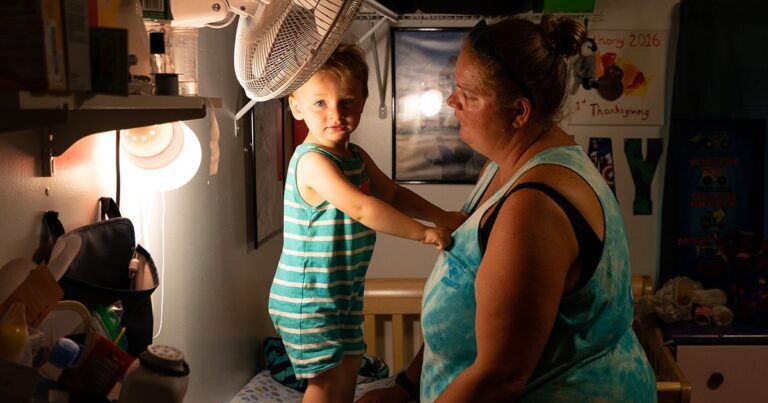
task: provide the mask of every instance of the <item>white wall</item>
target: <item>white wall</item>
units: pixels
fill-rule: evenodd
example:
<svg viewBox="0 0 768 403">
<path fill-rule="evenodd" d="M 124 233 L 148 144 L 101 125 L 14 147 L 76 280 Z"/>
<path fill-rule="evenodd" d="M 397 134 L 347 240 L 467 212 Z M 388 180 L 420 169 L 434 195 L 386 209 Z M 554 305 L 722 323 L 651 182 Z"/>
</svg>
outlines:
<svg viewBox="0 0 768 403">
<path fill-rule="evenodd" d="M 669 126 L 568 126 L 566 118 L 562 126 L 574 136 L 579 144 L 586 148 L 590 137 L 609 137 L 613 139 L 614 166 L 617 185 L 617 196 L 628 232 L 633 274 L 649 274 L 655 278 L 658 268 L 661 197 L 663 174 L 663 156 L 651 187 L 653 206 L 653 215 L 633 215 L 634 186 L 623 149 L 623 138 L 666 138 Z M 353 136 L 353 141 L 365 148 L 383 171 L 388 174 L 392 174 L 391 77 L 388 32 L 384 27 L 376 31 L 380 65 L 386 77 L 386 93 L 387 119 L 382 120 L 378 118 L 379 101 L 371 40 L 360 45 L 367 51 L 371 73 L 369 80 L 369 96 L 361 124 Z M 589 23 L 590 29 L 631 29 L 672 30 L 673 12 L 679 0 L 652 0 L 641 2 L 625 0 L 597 0 L 595 16 Z M 381 234 L 369 272 L 369 277 L 416 277 L 427 276 L 433 265 L 437 253 L 430 247 Z M 469 185 L 451 185 L 417 184 L 405 186 L 442 207 L 453 210 L 460 208 L 471 189 Z M 451 26 L 471 26 L 475 21 L 438 21 L 434 22 L 406 22 L 400 26 L 446 27 Z M 362 36 L 371 25 L 366 22 L 356 22 L 351 31 L 351 36 Z M 667 85 L 670 94 L 673 63 L 669 61 Z M 670 35 L 669 49 L 674 50 L 675 35 Z"/>
</svg>

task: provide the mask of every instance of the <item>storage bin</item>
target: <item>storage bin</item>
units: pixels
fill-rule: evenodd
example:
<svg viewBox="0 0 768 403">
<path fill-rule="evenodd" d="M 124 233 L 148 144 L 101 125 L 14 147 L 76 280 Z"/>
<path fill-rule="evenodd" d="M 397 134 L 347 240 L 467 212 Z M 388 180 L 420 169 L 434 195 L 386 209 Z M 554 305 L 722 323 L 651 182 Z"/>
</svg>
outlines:
<svg viewBox="0 0 768 403">
<path fill-rule="evenodd" d="M 570 13 L 590 13 L 594 11 L 594 0 L 534 0 L 533 7 L 534 12 L 548 12 L 555 13 L 559 12 Z"/>
</svg>

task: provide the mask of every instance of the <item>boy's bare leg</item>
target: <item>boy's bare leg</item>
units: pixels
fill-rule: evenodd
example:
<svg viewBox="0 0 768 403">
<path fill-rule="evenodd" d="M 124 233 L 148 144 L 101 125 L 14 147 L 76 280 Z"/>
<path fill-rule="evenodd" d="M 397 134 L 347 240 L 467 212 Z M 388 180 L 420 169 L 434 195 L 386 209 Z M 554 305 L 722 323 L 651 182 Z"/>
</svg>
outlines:
<svg viewBox="0 0 768 403">
<path fill-rule="evenodd" d="M 343 380 L 343 384 L 340 390 L 344 392 L 341 402 L 345 403 L 349 403 L 353 402 L 357 379 L 361 366 L 362 355 L 346 355 L 342 361 L 341 366 L 344 373 Z"/>
<path fill-rule="evenodd" d="M 308 386 L 302 401 L 304 403 L 348 403 L 353 401 L 356 381 L 361 364 L 362 355 L 356 355 L 354 356 L 345 356 L 340 364 L 332 368 L 325 371 L 319 375 L 308 380 Z"/>
</svg>

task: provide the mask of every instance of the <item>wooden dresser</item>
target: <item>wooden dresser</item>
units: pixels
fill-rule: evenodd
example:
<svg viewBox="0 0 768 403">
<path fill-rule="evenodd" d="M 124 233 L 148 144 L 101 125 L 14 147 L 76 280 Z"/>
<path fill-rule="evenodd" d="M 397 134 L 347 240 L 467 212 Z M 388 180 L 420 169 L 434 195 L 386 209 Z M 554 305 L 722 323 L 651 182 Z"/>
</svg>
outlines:
<svg viewBox="0 0 768 403">
<path fill-rule="evenodd" d="M 740 402 L 738 403 L 768 403 L 768 328 L 759 328 L 736 323 L 729 326 L 720 327 L 712 325 L 702 326 L 687 322 L 667 325 L 661 325 L 665 340 L 674 347 L 677 364 L 692 388 L 691 403 Z"/>
</svg>

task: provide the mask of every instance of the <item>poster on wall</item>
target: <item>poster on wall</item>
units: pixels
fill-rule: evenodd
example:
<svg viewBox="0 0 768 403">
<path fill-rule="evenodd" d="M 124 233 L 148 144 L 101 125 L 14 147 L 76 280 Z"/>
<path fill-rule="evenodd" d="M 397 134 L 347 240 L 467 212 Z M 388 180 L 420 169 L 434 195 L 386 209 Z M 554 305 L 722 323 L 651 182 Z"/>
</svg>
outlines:
<svg viewBox="0 0 768 403">
<path fill-rule="evenodd" d="M 762 236 L 763 232 L 765 166 L 765 121 L 761 119 L 729 120 L 698 120 L 673 120 L 671 125 L 667 168 L 668 172 L 665 196 L 672 198 L 665 205 L 666 224 L 672 224 L 671 231 L 663 231 L 667 236 L 662 236 L 662 249 L 668 251 L 662 254 L 661 283 L 674 276 L 684 275 L 702 282 L 705 288 L 717 287 L 727 289 L 728 272 L 726 263 L 716 244 L 716 236 L 736 231 L 745 231 Z"/>
<path fill-rule="evenodd" d="M 615 187 L 615 179 L 611 138 L 594 137 L 589 139 L 588 154 L 593 163 L 611 189 L 615 196 L 616 192 Z"/>
<path fill-rule="evenodd" d="M 651 187 L 660 158 L 663 151 L 663 146 L 662 139 L 646 139 L 646 152 L 644 157 L 642 150 L 642 139 L 638 138 L 627 138 L 625 141 L 625 153 L 635 188 L 635 195 L 633 203 L 633 213 L 636 215 L 651 215 L 653 211 L 653 202 L 651 198 Z"/>
<path fill-rule="evenodd" d="M 425 29 L 395 28 L 391 31 L 393 78 L 393 180 L 405 183 L 474 183 L 486 159 L 462 141 L 459 135 L 459 125 L 452 108 L 447 105 L 447 99 L 455 87 L 454 69 L 467 29 Z"/>
<path fill-rule="evenodd" d="M 570 123 L 576 125 L 664 125 L 664 98 L 667 54 L 668 32 L 656 30 L 596 30 L 589 33 L 590 39 L 585 42 L 580 53 L 572 62 L 568 104 Z"/>
</svg>

